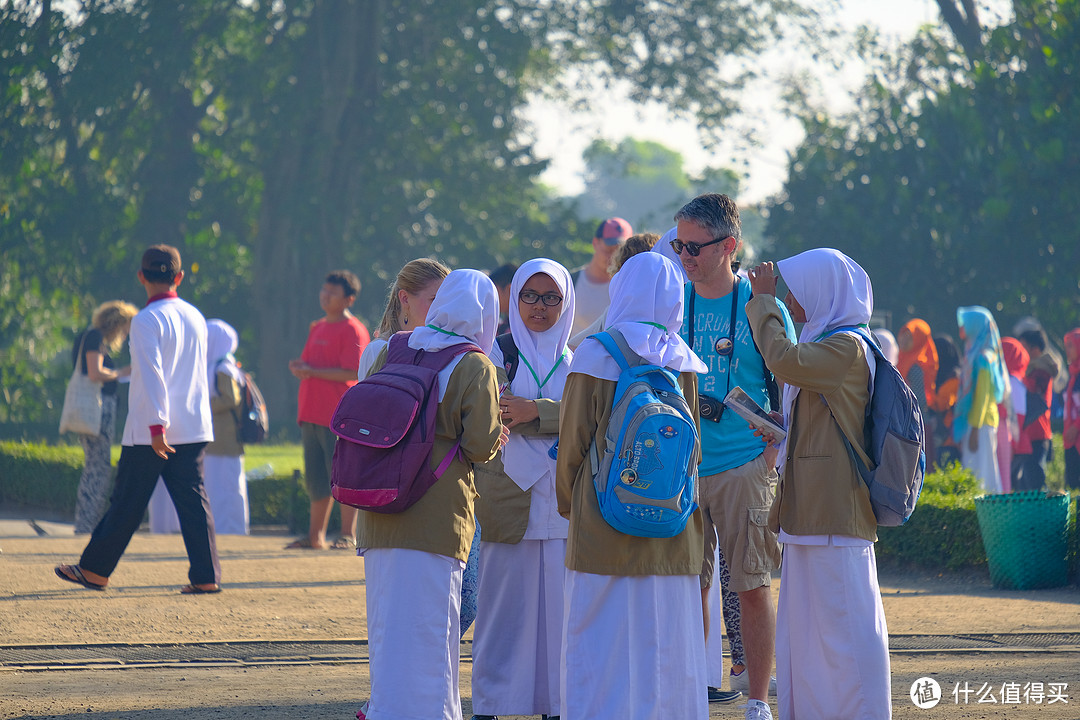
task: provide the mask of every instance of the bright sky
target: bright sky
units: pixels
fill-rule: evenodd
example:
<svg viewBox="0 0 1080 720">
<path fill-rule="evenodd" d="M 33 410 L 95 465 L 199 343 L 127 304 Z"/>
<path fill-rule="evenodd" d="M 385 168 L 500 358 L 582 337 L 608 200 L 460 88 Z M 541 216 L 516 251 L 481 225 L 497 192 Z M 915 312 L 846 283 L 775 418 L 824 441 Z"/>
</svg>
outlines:
<svg viewBox="0 0 1080 720">
<path fill-rule="evenodd" d="M 739 168 L 744 162 L 748 174 L 740 202 L 756 202 L 779 191 L 786 176 L 787 155 L 803 138 L 798 122 L 784 118 L 776 109 L 776 93 L 747 93 L 742 100 L 749 113 L 739 122 L 763 125 L 762 146 L 745 150 L 727 146 L 714 153 L 703 150 L 693 122 L 672 120 L 660 105 L 636 107 L 613 91 L 609 100 L 594 105 L 609 108 L 602 113 L 575 113 L 567 107 L 545 100 L 534 102 L 524 116 L 534 124 L 537 153 L 553 162 L 541 179 L 567 195 L 578 195 L 584 188 L 582 153 L 591 141 L 598 137 L 617 142 L 627 137 L 658 142 L 682 153 L 689 171 L 695 174 L 707 166 Z M 840 23 L 849 30 L 863 24 L 879 27 L 889 45 L 910 39 L 920 25 L 939 22 L 936 0 L 841 0 Z M 850 106 L 851 92 L 859 87 L 866 73 L 853 62 L 842 75 L 823 69 L 815 71 L 823 85 L 830 110 L 847 110 Z"/>
</svg>

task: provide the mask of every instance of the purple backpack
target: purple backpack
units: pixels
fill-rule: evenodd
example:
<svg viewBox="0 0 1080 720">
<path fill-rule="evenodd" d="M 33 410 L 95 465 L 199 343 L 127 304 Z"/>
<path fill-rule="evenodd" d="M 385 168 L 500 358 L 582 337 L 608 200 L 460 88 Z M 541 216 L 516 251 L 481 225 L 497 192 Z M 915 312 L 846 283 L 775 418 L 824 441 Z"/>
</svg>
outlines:
<svg viewBox="0 0 1080 720">
<path fill-rule="evenodd" d="M 331 488 L 334 500 L 364 510 L 385 513 L 401 512 L 417 502 L 447 469 L 459 451 L 460 439 L 433 473 L 429 466 L 434 439 L 439 392 L 438 373 L 456 357 L 468 352 L 483 352 L 475 344 L 462 343 L 434 352 L 413 349 L 408 346 L 409 332 L 399 332 L 392 336 L 388 346 L 386 364 L 377 372 L 347 390 L 340 400 L 332 418 L 330 428 L 338 436 L 332 461 Z"/>
</svg>

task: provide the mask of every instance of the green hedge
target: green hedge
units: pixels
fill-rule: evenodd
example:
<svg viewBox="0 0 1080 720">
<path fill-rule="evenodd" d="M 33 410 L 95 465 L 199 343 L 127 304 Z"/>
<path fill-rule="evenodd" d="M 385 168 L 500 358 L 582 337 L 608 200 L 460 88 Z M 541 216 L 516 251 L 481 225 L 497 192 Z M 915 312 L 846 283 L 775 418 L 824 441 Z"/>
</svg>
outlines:
<svg viewBox="0 0 1080 720">
<path fill-rule="evenodd" d="M 893 562 L 922 568 L 955 570 L 984 567 L 986 559 L 974 507 L 974 499 L 979 493 L 977 482 L 971 472 L 954 465 L 927 475 L 917 508 L 908 523 L 899 528 L 880 528 L 876 552 L 881 563 Z M 71 446 L 49 446 L 19 442 L 0 442 L 0 502 L 6 509 L 23 508 L 46 512 L 64 518 L 73 519 L 77 487 L 83 461 L 82 448 Z M 248 488 L 251 525 L 286 525 L 292 532 L 305 533 L 309 522 L 309 503 L 300 470 L 294 470 L 292 474 L 249 480 Z M 1075 576 L 1080 540 L 1074 530 L 1070 540 L 1070 565 Z M 330 526 L 331 534 L 338 526 L 336 503 Z"/>
<path fill-rule="evenodd" d="M 49 446 L 19 442 L 5 441 L 0 443 L 0 502 L 5 507 L 28 507 L 39 508 L 66 517 L 74 518 L 78 484 L 83 464 L 83 453 L 80 446 Z"/>
<path fill-rule="evenodd" d="M 79 480 L 83 464 L 82 447 L 66 445 L 52 446 L 13 441 L 0 441 L 0 504 L 6 510 L 24 509 L 73 521 Z M 301 473 L 296 471 L 285 477 L 269 477 L 248 481 L 250 520 L 252 525 L 284 525 L 294 532 L 306 532 L 309 522 L 309 504 Z"/>
<path fill-rule="evenodd" d="M 916 508 L 907 523 L 900 527 L 879 527 L 876 554 L 882 562 L 896 561 L 922 568 L 955 570 L 986 565 L 986 557 L 975 512 L 974 498 L 981 493 L 975 476 L 955 462 L 947 468 L 928 474 Z"/>
</svg>

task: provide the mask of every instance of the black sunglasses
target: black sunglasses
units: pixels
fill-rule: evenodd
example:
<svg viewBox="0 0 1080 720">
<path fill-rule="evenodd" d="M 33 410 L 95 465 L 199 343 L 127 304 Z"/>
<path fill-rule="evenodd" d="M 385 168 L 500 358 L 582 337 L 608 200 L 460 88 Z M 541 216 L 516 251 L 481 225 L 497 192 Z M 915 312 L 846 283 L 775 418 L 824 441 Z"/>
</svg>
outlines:
<svg viewBox="0 0 1080 720">
<path fill-rule="evenodd" d="M 722 242 L 731 236 L 726 236 L 721 238 L 717 238 L 709 242 L 701 244 L 690 242 L 684 242 L 677 239 L 670 241 L 670 245 L 677 255 L 680 255 L 684 248 L 691 257 L 698 257 L 702 248 Z"/>
<path fill-rule="evenodd" d="M 532 291 L 523 291 L 519 293 L 519 299 L 526 304 L 533 305 L 540 301 L 546 306 L 551 307 L 559 305 L 563 299 L 562 297 L 553 293 L 544 294 L 542 295 Z"/>
</svg>

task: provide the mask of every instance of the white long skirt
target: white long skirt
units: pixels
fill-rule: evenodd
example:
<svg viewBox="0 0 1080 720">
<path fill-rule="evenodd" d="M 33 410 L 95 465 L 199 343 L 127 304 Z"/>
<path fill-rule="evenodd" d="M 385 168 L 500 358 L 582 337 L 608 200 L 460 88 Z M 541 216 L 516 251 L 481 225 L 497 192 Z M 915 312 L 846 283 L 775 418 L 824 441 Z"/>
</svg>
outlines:
<svg viewBox="0 0 1080 720">
<path fill-rule="evenodd" d="M 216 534 L 248 535 L 249 531 L 249 508 L 243 456 L 224 456 L 204 454 L 204 483 L 214 520 Z"/>
<path fill-rule="evenodd" d="M 969 441 L 966 435 L 961 442 L 961 462 L 962 466 L 971 470 L 979 481 L 982 489 L 988 493 L 1002 493 L 1002 486 L 997 457 L 997 427 L 983 426 L 978 428 L 978 449 L 974 452 L 969 451 Z"/>
<path fill-rule="evenodd" d="M 560 711 L 560 664 L 562 653 L 562 629 L 566 539 L 523 540 L 517 544 L 481 542 L 477 617 L 474 631 L 472 689 L 473 713 L 481 715 L 558 715 Z"/>
<path fill-rule="evenodd" d="M 154 534 L 175 534 L 180 533 L 180 526 L 175 507 L 162 479 L 159 477 L 148 506 L 150 532 Z"/>
<path fill-rule="evenodd" d="M 462 720 L 459 686 L 460 637 L 459 620 L 463 562 L 445 556 L 408 549 L 368 549 L 364 550 L 371 687 L 371 697 L 367 715 L 371 720 L 406 720 L 424 719 Z"/>
<path fill-rule="evenodd" d="M 654 720 L 658 718 L 677 718 L 681 720 L 702 720 L 708 717 L 707 683 L 700 585 L 699 576 L 607 576 L 567 570 L 565 600 L 562 720 Z"/>
<path fill-rule="evenodd" d="M 708 639 L 706 645 L 707 671 L 707 684 L 713 687 L 720 688 L 725 678 L 723 655 L 723 634 L 724 630 L 722 586 L 718 571 L 713 574 L 713 581 L 707 595 L 710 611 L 710 618 Z M 719 568 L 719 546 L 714 552 L 714 568 Z"/>
<path fill-rule="evenodd" d="M 776 656 L 779 716 L 785 720 L 832 720 L 836 718 L 857 718 L 861 720 L 879 720 L 891 718 L 891 685 L 887 627 L 877 579 L 876 559 L 872 545 L 863 547 L 784 544 L 777 617 Z"/>
<path fill-rule="evenodd" d="M 217 535 L 228 534 L 249 535 L 249 508 L 243 456 L 224 456 L 204 454 L 203 463 L 204 485 L 209 501 Z M 172 534 L 181 532 L 175 508 L 162 480 L 159 478 L 149 504 L 150 532 L 156 534 Z"/>
</svg>

